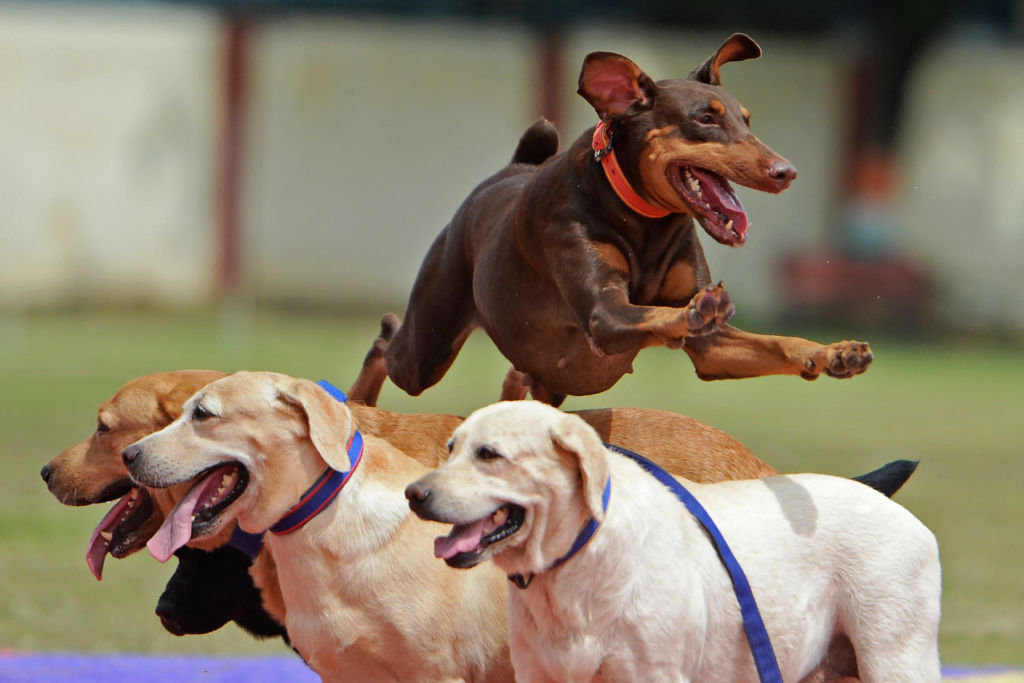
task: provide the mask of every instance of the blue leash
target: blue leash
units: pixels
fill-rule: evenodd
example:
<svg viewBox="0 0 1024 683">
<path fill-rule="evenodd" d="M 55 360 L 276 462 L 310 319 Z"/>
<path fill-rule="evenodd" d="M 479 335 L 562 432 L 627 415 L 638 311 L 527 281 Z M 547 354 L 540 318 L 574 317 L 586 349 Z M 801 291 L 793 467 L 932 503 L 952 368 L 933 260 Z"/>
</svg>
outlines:
<svg viewBox="0 0 1024 683">
<path fill-rule="evenodd" d="M 718 528 L 700 502 L 672 476 L 653 462 L 627 449 L 610 444 L 604 444 L 609 448 L 635 461 L 671 490 L 683 503 L 687 509 L 702 525 L 710 536 L 723 563 L 729 573 L 740 608 L 744 628 L 761 683 L 782 683 L 782 679 L 769 637 L 748 581 L 741 567 Z"/>
</svg>

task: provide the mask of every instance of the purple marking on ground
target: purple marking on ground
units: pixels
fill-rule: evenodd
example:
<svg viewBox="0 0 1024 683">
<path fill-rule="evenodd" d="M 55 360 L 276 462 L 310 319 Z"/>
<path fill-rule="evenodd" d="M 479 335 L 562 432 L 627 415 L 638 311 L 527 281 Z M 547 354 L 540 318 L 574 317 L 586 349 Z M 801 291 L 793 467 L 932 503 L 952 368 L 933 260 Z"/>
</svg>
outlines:
<svg viewBox="0 0 1024 683">
<path fill-rule="evenodd" d="M 106 683 L 122 681 L 136 683 L 179 683 L 183 681 L 194 681 L 206 683 L 318 683 L 320 679 L 296 656 L 241 657 L 165 656 L 134 654 L 101 655 L 58 653 L 13 653 L 0 651 L 0 681 L 7 683 L 39 683 L 43 681 L 74 681 L 78 683 Z"/>
<path fill-rule="evenodd" d="M 4 683 L 35 683 L 55 681 L 74 681 L 78 683 L 179 683 L 183 681 L 195 681 L 203 683 L 318 683 L 319 677 L 296 656 L 234 657 L 120 654 L 27 653 L 0 649 L 0 680 Z M 1017 673 L 1018 669 L 994 667 L 944 667 L 943 679 Z"/>
</svg>

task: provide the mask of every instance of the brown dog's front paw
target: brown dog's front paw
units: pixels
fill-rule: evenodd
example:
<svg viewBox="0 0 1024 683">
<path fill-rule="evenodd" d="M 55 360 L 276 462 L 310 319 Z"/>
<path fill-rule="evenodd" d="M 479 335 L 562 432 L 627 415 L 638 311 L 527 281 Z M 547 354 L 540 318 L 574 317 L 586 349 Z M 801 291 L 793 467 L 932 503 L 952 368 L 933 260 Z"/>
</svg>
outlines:
<svg viewBox="0 0 1024 683">
<path fill-rule="evenodd" d="M 839 378 L 848 378 L 865 372 L 873 358 L 869 343 L 848 340 L 831 344 L 823 348 L 808 364 L 808 371 L 802 374 L 806 379 L 815 379 L 821 371 L 832 377 Z"/>
<path fill-rule="evenodd" d="M 691 300 L 684 313 L 687 329 L 687 336 L 704 336 L 712 333 L 731 319 L 735 312 L 735 308 L 723 283 L 719 281 L 718 285 L 709 285 L 696 293 Z"/>
</svg>

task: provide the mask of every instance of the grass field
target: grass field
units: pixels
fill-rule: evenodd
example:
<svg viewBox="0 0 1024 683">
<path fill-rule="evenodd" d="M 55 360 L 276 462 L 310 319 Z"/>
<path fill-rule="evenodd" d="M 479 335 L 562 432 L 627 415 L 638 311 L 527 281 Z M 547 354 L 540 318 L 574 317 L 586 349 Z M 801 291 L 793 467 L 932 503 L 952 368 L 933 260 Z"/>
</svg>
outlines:
<svg viewBox="0 0 1024 683">
<path fill-rule="evenodd" d="M 871 341 L 877 360 L 865 376 L 842 382 L 824 378 L 812 383 L 789 377 L 713 383 L 700 383 L 683 353 L 653 348 L 640 355 L 635 373 L 601 396 L 568 400 L 566 409 L 630 404 L 686 413 L 731 433 L 780 470 L 858 474 L 895 458 L 921 459 L 920 469 L 897 498 L 938 534 L 943 559 L 944 597 L 941 645 L 944 663 L 1024 666 L 1024 515 L 1024 419 L 1024 355 L 1019 347 L 991 344 L 924 344 L 865 337 Z M 94 429 L 96 407 L 129 378 L 150 372 L 188 367 L 270 369 L 348 386 L 377 328 L 374 318 L 238 310 L 225 313 L 50 313 L 0 318 L 0 515 L 0 649 L 232 653 L 281 653 L 283 645 L 254 642 L 232 626 L 209 636 L 177 638 L 164 632 L 151 611 L 174 562 L 162 567 L 144 552 L 122 561 L 108 560 L 104 581 L 98 584 L 86 569 L 84 554 L 89 533 L 106 509 L 62 507 L 48 494 L 37 472 L 47 460 Z M 416 400 L 388 386 L 380 405 L 393 410 L 466 413 L 496 398 L 507 366 L 483 335 L 474 335 L 445 380 Z"/>
</svg>

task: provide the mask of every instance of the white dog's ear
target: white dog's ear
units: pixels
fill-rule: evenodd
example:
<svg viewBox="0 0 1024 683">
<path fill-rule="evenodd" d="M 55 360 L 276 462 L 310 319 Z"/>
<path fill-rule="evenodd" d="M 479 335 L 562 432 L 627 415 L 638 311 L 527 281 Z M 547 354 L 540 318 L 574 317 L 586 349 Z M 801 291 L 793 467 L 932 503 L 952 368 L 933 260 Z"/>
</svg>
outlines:
<svg viewBox="0 0 1024 683">
<path fill-rule="evenodd" d="M 582 480 L 585 502 L 593 517 L 599 521 L 604 517 L 603 494 L 608 478 L 607 458 L 603 444 L 595 431 L 578 416 L 565 414 L 551 429 L 551 439 L 556 447 L 575 457 Z"/>
<path fill-rule="evenodd" d="M 348 441 L 355 428 L 351 413 L 345 405 L 331 397 L 327 392 L 308 380 L 298 379 L 291 383 L 278 387 L 280 399 L 300 409 L 305 415 L 312 443 L 325 462 L 335 470 L 346 471 L 352 467 L 347 451 Z"/>
</svg>

